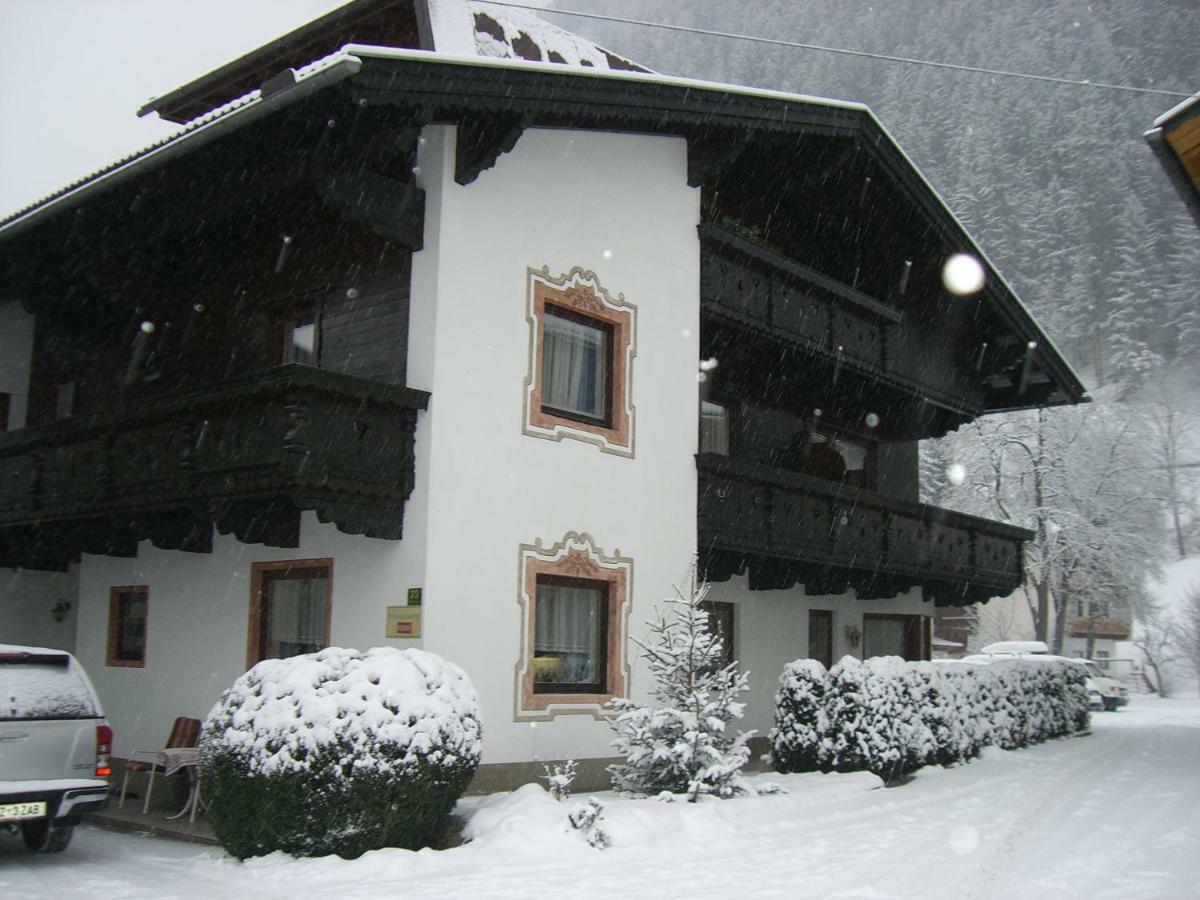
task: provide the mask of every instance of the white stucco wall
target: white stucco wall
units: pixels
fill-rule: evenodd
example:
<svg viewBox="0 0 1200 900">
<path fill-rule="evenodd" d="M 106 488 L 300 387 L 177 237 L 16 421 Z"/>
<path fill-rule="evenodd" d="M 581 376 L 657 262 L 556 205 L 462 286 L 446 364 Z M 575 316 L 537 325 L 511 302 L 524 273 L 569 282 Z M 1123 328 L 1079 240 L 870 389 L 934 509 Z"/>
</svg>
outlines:
<svg viewBox="0 0 1200 900">
<path fill-rule="evenodd" d="M 25 422 L 34 326 L 34 317 L 25 311 L 17 301 L 0 302 L 0 392 L 10 394 L 9 431 L 24 427 Z"/>
<path fill-rule="evenodd" d="M 682 578 L 695 544 L 698 320 L 699 316 L 699 192 L 686 186 L 686 144 L 679 138 L 528 129 L 510 152 L 467 187 L 454 183 L 454 128 L 434 125 L 426 129 L 418 163 L 427 197 L 426 247 L 414 257 L 410 382 L 434 391 L 430 412 L 430 506 L 425 594 L 426 646 L 467 668 L 483 699 L 485 763 L 553 757 L 611 756 L 608 726 L 587 715 L 566 715 L 533 727 L 514 721 L 514 673 L 519 653 L 518 550 L 521 543 L 556 543 L 569 531 L 587 532 L 607 555 L 619 553 L 634 560 L 631 625 L 638 630 L 658 601 Z M 634 459 L 618 457 L 576 440 L 553 442 L 522 434 L 522 400 L 530 343 L 526 312 L 527 267 L 545 267 L 556 277 L 577 266 L 594 271 L 605 289 L 637 306 L 637 356 L 632 369 L 637 441 Z M 635 667 L 631 692 L 643 697 L 648 687 L 645 672 Z"/>
<path fill-rule="evenodd" d="M 727 582 L 712 584 L 708 600 L 735 603 L 734 641 L 736 657 L 742 669 L 750 671 L 750 691 L 744 698 L 747 705 L 744 718 L 739 727 L 743 730 L 755 729 L 758 737 L 765 737 L 773 725 L 774 697 L 783 668 L 788 662 L 808 656 L 808 611 L 815 609 L 833 611 L 833 657 L 835 662 L 845 655 L 862 656 L 863 646 L 851 647 L 846 635 L 847 626 L 855 625 L 862 630 L 864 614 L 884 614 L 933 616 L 934 604 L 923 600 L 920 587 L 889 600 L 858 600 L 852 592 L 834 596 L 806 596 L 801 586 L 786 590 L 750 591 L 745 576 L 736 576 Z"/>
<path fill-rule="evenodd" d="M 77 567 L 72 567 L 65 572 L 0 569 L 0 643 L 47 647 L 73 652 L 75 648 L 78 605 L 77 596 Z M 69 606 L 61 622 L 56 622 L 52 612 L 60 602 Z"/>
<path fill-rule="evenodd" d="M 333 557 L 331 643 L 337 647 L 416 646 L 421 642 L 385 638 L 386 606 L 404 604 L 406 588 L 420 584 L 414 563 L 401 548 L 405 544 L 346 535 L 304 513 L 299 547 L 292 550 L 242 544 L 230 536 L 215 535 L 212 554 L 162 551 L 143 541 L 135 560 L 85 555 L 79 567 L 79 609 L 76 654 L 93 679 L 115 733 L 115 755 L 123 756 L 131 750 L 161 746 L 176 715 L 204 718 L 219 696 L 246 667 L 251 566 L 254 562 Z M 109 589 L 120 585 L 146 585 L 149 589 L 145 667 L 139 668 L 105 666 Z"/>
</svg>

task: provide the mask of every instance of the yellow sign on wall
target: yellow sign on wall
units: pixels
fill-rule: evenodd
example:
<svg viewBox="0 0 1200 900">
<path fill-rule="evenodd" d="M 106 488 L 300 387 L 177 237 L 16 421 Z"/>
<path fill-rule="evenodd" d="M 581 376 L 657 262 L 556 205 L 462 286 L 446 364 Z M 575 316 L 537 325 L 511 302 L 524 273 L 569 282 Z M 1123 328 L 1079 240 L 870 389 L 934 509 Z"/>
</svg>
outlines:
<svg viewBox="0 0 1200 900">
<path fill-rule="evenodd" d="M 421 634 L 421 607 L 403 606 L 388 606 L 387 611 L 387 619 L 385 636 L 389 638 L 419 638 Z"/>
</svg>

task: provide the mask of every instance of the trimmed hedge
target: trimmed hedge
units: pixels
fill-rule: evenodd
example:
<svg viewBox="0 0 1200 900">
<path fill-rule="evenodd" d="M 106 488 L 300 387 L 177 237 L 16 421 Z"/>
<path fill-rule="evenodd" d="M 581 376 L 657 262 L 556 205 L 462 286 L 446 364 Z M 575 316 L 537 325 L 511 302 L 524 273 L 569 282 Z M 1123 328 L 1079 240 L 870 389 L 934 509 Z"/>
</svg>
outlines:
<svg viewBox="0 0 1200 900">
<path fill-rule="evenodd" d="M 956 763 L 973 757 L 987 744 L 1012 749 L 1087 730 L 1089 716 L 1085 671 L 1080 666 L 1061 659 L 999 660 L 988 666 L 903 661 L 897 657 L 870 658 L 864 662 L 848 655 L 827 672 L 820 663 L 806 658 L 786 665 L 776 697 L 776 721 L 770 734 L 772 763 L 779 772 L 832 771 L 870 771 L 889 781 L 923 765 Z"/>
<path fill-rule="evenodd" d="M 200 769 L 212 828 L 226 851 L 241 859 L 280 850 L 299 856 L 339 855 L 350 859 L 380 847 L 424 847 L 444 822 L 473 775 L 480 758 L 480 718 L 477 695 L 462 669 L 429 652 L 378 647 L 365 652 L 329 647 L 319 653 L 262 662 L 237 679 L 209 714 L 200 740 Z"/>
</svg>

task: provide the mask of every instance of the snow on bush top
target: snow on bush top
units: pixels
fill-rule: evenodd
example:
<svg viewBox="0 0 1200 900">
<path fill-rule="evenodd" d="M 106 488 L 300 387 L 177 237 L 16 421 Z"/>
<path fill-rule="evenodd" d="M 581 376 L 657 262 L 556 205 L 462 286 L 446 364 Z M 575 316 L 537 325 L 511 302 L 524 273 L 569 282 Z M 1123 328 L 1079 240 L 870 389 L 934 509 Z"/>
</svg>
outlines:
<svg viewBox="0 0 1200 900">
<path fill-rule="evenodd" d="M 462 761 L 472 765 L 479 761 L 481 731 L 478 695 L 462 669 L 434 654 L 422 650 L 379 647 L 364 652 L 336 647 L 292 658 L 264 660 L 238 678 L 211 711 L 205 725 L 205 737 L 251 759 L 251 769 L 261 774 L 304 771 L 318 751 L 337 746 L 353 769 L 400 774 L 422 759 L 451 767 Z M 379 753 L 382 745 L 390 745 L 390 752 Z"/>
</svg>

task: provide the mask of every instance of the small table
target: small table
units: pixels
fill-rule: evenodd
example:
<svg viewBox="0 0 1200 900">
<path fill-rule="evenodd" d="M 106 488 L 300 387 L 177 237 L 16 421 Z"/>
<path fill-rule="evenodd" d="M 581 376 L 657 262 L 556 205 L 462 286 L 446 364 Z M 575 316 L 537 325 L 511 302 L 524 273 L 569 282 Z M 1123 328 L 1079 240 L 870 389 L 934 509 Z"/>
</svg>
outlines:
<svg viewBox="0 0 1200 900">
<path fill-rule="evenodd" d="M 189 821 L 194 822 L 197 810 L 202 804 L 200 792 L 199 752 L 197 748 L 171 748 L 159 750 L 156 755 L 156 763 L 164 768 L 164 776 L 168 776 L 181 769 L 186 769 L 189 779 L 189 796 L 184 806 L 177 814 L 165 817 L 173 820 L 190 813 Z"/>
</svg>

